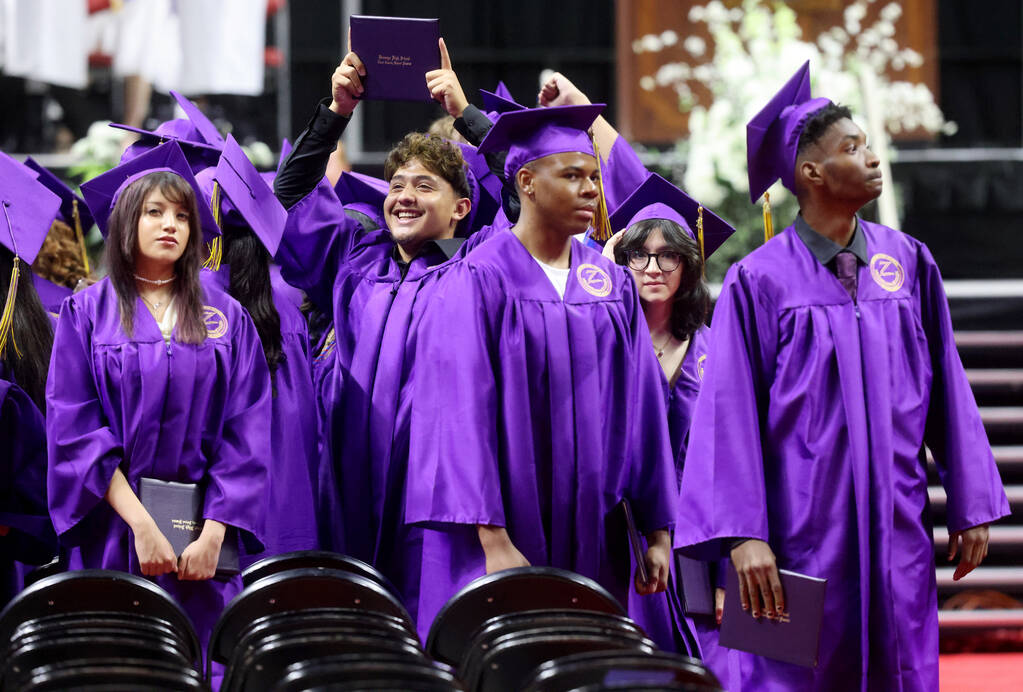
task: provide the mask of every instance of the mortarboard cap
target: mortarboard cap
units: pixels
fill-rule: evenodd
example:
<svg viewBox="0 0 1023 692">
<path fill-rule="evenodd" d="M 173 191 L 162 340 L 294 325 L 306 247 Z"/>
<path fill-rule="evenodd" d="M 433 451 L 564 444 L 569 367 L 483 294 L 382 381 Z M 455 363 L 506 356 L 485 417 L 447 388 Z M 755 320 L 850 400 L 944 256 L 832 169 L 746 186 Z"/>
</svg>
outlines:
<svg viewBox="0 0 1023 692">
<path fill-rule="evenodd" d="M 383 210 L 384 203 L 390 187 L 387 182 L 381 179 L 351 171 L 344 171 L 339 177 L 334 189 L 335 193 L 345 208 L 358 212 L 370 218 L 380 228 L 387 228 Z"/>
<path fill-rule="evenodd" d="M 220 148 L 204 143 L 195 127 L 188 119 L 174 119 L 162 123 L 152 131 L 111 123 L 111 127 L 128 130 L 140 134 L 142 138 L 130 145 L 121 156 L 120 164 L 127 163 L 167 141 L 174 141 L 179 144 L 189 163 L 191 170 L 195 173 L 208 167 L 216 165 L 220 154 Z"/>
<path fill-rule="evenodd" d="M 62 199 L 37 179 L 38 172 L 30 169 L 7 155 L 1 155 L 0 160 L 0 200 L 3 216 L 0 220 L 0 243 L 29 265 L 33 263 L 50 229 L 51 223 L 57 215 Z"/>
<path fill-rule="evenodd" d="M 587 131 L 604 108 L 605 104 L 593 104 L 517 110 L 501 114 L 478 147 L 480 154 L 508 151 L 504 169 L 505 177 L 510 181 L 524 164 L 551 155 L 569 152 L 578 152 L 594 155 L 594 148 Z"/>
<path fill-rule="evenodd" d="M 811 97 L 809 61 L 806 61 L 761 111 L 751 119 L 747 126 L 747 156 L 750 197 L 754 204 L 779 177 L 785 187 L 795 193 L 795 168 L 799 138 L 809 116 L 832 102 L 827 99 Z"/>
<path fill-rule="evenodd" d="M 204 198 L 209 200 L 215 211 L 218 204 L 222 213 L 221 218 L 224 225 L 236 224 L 250 227 L 271 255 L 276 255 L 287 219 L 287 213 L 232 135 L 228 135 L 221 158 L 216 168 L 200 172 L 197 176 Z"/>
<path fill-rule="evenodd" d="M 74 201 L 78 202 L 77 206 L 81 227 L 86 232 L 95 222 L 84 200 L 79 196 L 65 183 L 57 176 L 30 157 L 26 157 L 25 165 L 36 172 L 38 181 L 60 197 L 61 203 L 58 214 L 73 227 L 75 206 Z"/>
<path fill-rule="evenodd" d="M 10 157 L 3 154 L 0 158 L 0 211 L 4 215 L 0 222 L 0 243 L 9 249 L 15 256 L 5 299 L 0 316 L 0 358 L 4 357 L 8 341 L 12 342 L 17 353 L 17 344 L 13 338 L 14 307 L 16 303 L 21 269 L 20 260 L 30 265 L 35 259 L 47 235 L 60 206 L 60 198 L 36 179 L 38 174 Z"/>
<path fill-rule="evenodd" d="M 679 224 L 692 238 L 700 243 L 704 260 L 715 251 L 735 232 L 734 228 L 711 211 L 701 207 L 700 203 L 661 176 L 651 173 L 646 179 L 610 216 L 611 229 L 616 230 L 626 229 L 641 221 L 651 219 L 666 219 Z M 699 238 L 701 215 L 703 239 Z"/>
<path fill-rule="evenodd" d="M 224 146 L 225 140 L 211 120 L 192 102 L 187 98 L 171 89 L 170 94 L 175 100 L 195 129 L 202 143 L 219 148 Z"/>
<path fill-rule="evenodd" d="M 526 106 L 520 104 L 514 100 L 503 82 L 499 82 L 498 86 L 494 93 L 481 89 L 480 92 L 483 104 L 483 110 L 492 121 L 500 114 L 518 110 L 525 110 Z"/>
<path fill-rule="evenodd" d="M 130 184 L 150 173 L 161 171 L 173 172 L 183 178 L 195 191 L 200 223 L 206 242 L 212 243 L 220 237 L 220 229 L 182 150 L 176 141 L 168 141 L 82 184 L 81 191 L 103 235 L 107 236 L 107 225 L 111 212 L 119 197 Z"/>
</svg>

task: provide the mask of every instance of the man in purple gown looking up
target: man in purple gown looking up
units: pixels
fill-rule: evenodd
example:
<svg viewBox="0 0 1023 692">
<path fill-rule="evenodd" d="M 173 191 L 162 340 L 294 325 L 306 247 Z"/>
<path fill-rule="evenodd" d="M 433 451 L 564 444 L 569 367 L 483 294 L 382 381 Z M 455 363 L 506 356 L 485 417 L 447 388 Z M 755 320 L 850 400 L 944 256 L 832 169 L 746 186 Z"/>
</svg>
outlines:
<svg viewBox="0 0 1023 692">
<path fill-rule="evenodd" d="M 858 211 L 882 192 L 879 163 L 847 109 L 811 95 L 807 62 L 748 126 L 750 194 L 755 202 L 778 177 L 797 196 L 801 211 L 793 225 L 729 269 L 715 311 L 710 347 L 713 355 L 696 408 L 682 484 L 675 544 L 694 557 L 730 556 L 738 575 L 742 608 L 770 617 L 786 610 L 778 567 L 827 579 L 817 667 L 807 668 L 755 656 L 743 657 L 744 688 L 762 690 L 938 690 L 938 631 L 933 541 L 928 502 L 925 444 L 931 449 L 948 499 L 949 559 L 962 541 L 956 580 L 980 564 L 987 552 L 988 524 L 1010 511 L 982 422 L 955 346 L 949 310 L 938 269 L 924 244 L 895 230 L 857 218 Z"/>
</svg>

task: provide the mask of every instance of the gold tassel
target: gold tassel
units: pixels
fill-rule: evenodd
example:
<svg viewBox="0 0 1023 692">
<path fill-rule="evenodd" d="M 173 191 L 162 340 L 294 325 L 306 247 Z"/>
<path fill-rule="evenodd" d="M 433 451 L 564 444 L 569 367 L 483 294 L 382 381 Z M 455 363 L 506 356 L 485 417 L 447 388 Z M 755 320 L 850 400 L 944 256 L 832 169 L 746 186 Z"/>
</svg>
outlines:
<svg viewBox="0 0 1023 692">
<path fill-rule="evenodd" d="M 218 235 L 208 244 L 209 254 L 202 267 L 214 271 L 219 271 L 220 265 L 222 258 L 222 238 Z M 221 222 L 220 200 L 221 190 L 219 182 L 214 181 L 213 191 L 211 197 L 211 206 L 216 224 L 220 228 Z"/>
<path fill-rule="evenodd" d="M 765 191 L 764 195 L 763 212 L 764 234 L 764 242 L 767 242 L 774 237 L 773 221 L 770 204 L 769 193 Z"/>
<path fill-rule="evenodd" d="M 16 355 L 20 358 L 21 354 L 13 335 L 13 315 L 17 293 L 20 274 L 20 258 L 15 254 L 7 297 L 0 318 L 0 360 L 6 356 L 6 346 L 9 338 L 14 347 Z"/>
<path fill-rule="evenodd" d="M 705 254 L 704 233 L 703 210 L 702 204 L 698 207 L 697 230 L 697 236 L 701 258 L 701 267 L 703 279 L 706 278 L 705 266 L 706 262 Z"/>
<path fill-rule="evenodd" d="M 81 253 L 85 271 L 87 276 L 91 274 L 88 256 L 84 238 L 80 215 L 78 208 L 78 200 L 73 198 L 73 217 L 75 230 Z"/>
<path fill-rule="evenodd" d="M 599 193 L 598 208 L 594 220 L 593 226 L 594 232 L 592 236 L 594 239 L 602 243 L 607 241 L 613 233 L 610 227 L 609 214 L 608 212 L 601 172 L 598 176 L 598 182 L 597 184 Z M 598 163 L 599 168 L 601 158 L 598 146 L 595 140 L 593 142 L 595 157 Z"/>
</svg>

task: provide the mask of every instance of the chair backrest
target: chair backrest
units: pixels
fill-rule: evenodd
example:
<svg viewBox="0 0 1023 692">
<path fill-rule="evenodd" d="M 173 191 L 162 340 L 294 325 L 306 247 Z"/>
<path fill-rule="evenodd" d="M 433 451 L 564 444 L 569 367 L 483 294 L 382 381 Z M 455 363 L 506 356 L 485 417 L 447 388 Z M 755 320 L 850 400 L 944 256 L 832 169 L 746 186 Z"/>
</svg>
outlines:
<svg viewBox="0 0 1023 692">
<path fill-rule="evenodd" d="M 200 648 L 195 630 L 187 614 L 168 594 L 155 584 L 141 577 L 113 570 L 77 570 L 57 574 L 41 579 L 18 594 L 0 613 L 0 642 L 9 642 L 15 629 L 24 622 L 53 615 L 105 612 L 115 615 L 144 615 L 163 621 L 173 629 L 192 651 L 199 652 Z"/>
<path fill-rule="evenodd" d="M 517 612 L 547 609 L 568 610 L 586 610 L 625 616 L 621 606 L 609 592 L 592 579 L 564 570 L 548 567 L 523 567 L 504 570 L 476 579 L 461 590 L 443 606 L 431 626 L 427 641 L 426 650 L 431 657 L 450 665 L 458 665 L 474 633 L 487 621 L 494 617 Z"/>
<path fill-rule="evenodd" d="M 467 686 L 479 692 L 500 692 L 506 690 L 521 690 L 532 678 L 536 669 L 543 664 L 570 654 L 592 651 L 607 652 L 625 649 L 642 653 L 653 653 L 656 649 L 652 643 L 643 643 L 633 640 L 597 635 L 557 635 L 518 637 L 496 644 L 483 658 L 477 681 L 465 680 Z"/>
<path fill-rule="evenodd" d="M 164 692 L 193 691 L 202 692 L 208 689 L 197 672 L 190 669 L 174 669 L 155 667 L 145 662 L 136 665 L 126 661 L 108 661 L 104 662 L 70 666 L 47 667 L 34 673 L 16 688 L 21 692 L 65 692 L 70 689 L 79 692 L 99 691 L 110 692 L 130 691 L 137 692 Z"/>
<path fill-rule="evenodd" d="M 349 631 L 374 633 L 404 640 L 417 647 L 421 646 L 415 633 L 409 631 L 403 621 L 395 617 L 363 610 L 318 608 L 305 611 L 298 611 L 272 614 L 258 618 L 240 632 L 235 650 L 245 645 L 246 640 L 256 640 L 273 634 L 290 633 L 317 628 L 331 629 L 335 631 Z"/>
<path fill-rule="evenodd" d="M 549 661 L 540 665 L 524 689 L 528 692 L 566 692 L 592 686 L 596 689 L 632 689 L 642 686 L 674 686 L 666 689 L 688 689 L 710 692 L 722 689 L 719 681 L 700 661 L 684 656 L 662 652 L 640 655 L 629 652 L 616 652 L 599 651 L 572 654 Z"/>
<path fill-rule="evenodd" d="M 221 689 L 225 692 L 269 692 L 284 676 L 288 666 L 301 661 L 313 661 L 329 655 L 344 654 L 367 654 L 380 652 L 406 656 L 411 660 L 425 661 L 425 657 L 420 650 L 403 642 L 386 639 L 341 634 L 310 636 L 271 636 L 237 660 L 233 660 L 226 672 Z"/>
<path fill-rule="evenodd" d="M 527 611 L 494 617 L 484 623 L 472 637 L 464 655 L 458 666 L 459 671 L 465 669 L 467 659 L 472 656 L 474 651 L 489 645 L 499 637 L 516 632 L 531 630 L 555 630 L 568 627 L 602 627 L 608 632 L 619 631 L 645 637 L 646 635 L 638 625 L 627 617 L 591 611 L 573 611 L 551 610 L 549 611 Z"/>
<path fill-rule="evenodd" d="M 441 669 L 429 661 L 411 661 L 405 656 L 389 654 L 345 654 L 322 657 L 311 661 L 303 661 L 289 665 L 283 678 L 274 689 L 274 692 L 298 692 L 316 688 L 326 688 L 349 683 L 362 683 L 368 685 L 391 685 L 398 689 L 419 689 L 425 685 L 442 690 L 462 690 L 461 682 L 450 672 Z"/>
<path fill-rule="evenodd" d="M 116 660 L 121 658 L 163 662 L 187 669 L 192 665 L 176 648 L 158 641 L 144 640 L 128 636 L 120 637 L 106 636 L 69 637 L 25 644 L 8 653 L 2 677 L 6 687 L 12 679 L 22 678 L 41 667 L 55 662 L 69 660 Z"/>
<path fill-rule="evenodd" d="M 373 566 L 357 558 L 328 551 L 306 550 L 286 553 L 266 557 L 254 563 L 242 572 L 243 585 L 246 587 L 267 576 L 292 569 L 315 568 L 323 568 L 349 572 L 376 582 L 386 588 L 394 595 L 400 599 L 400 594 L 387 577 Z"/>
<path fill-rule="evenodd" d="M 276 573 L 258 580 L 238 594 L 226 607 L 215 625 L 210 641 L 208 660 L 225 663 L 231 655 L 243 631 L 258 618 L 277 613 L 318 608 L 340 608 L 380 613 L 402 620 L 412 632 L 415 628 L 404 606 L 382 586 L 366 578 L 347 572 L 322 568 L 305 568 Z"/>
</svg>

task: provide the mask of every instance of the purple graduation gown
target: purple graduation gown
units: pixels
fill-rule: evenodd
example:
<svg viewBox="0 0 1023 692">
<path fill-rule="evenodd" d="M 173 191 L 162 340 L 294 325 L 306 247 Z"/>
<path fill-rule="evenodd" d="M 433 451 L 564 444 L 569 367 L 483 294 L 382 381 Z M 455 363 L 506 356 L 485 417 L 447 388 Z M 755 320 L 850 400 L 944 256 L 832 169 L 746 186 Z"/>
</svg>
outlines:
<svg viewBox="0 0 1023 692">
<path fill-rule="evenodd" d="M 312 368 L 313 383 L 321 431 L 318 446 L 319 463 L 317 476 L 320 540 L 323 549 L 345 554 L 343 516 L 333 462 L 333 451 L 335 444 L 341 444 L 344 438 L 343 428 L 334 426 L 334 417 L 338 410 L 339 394 L 343 383 L 336 370 L 335 347 L 335 332 L 332 326 L 327 333 L 313 361 Z M 344 423 L 338 419 L 339 426 Z"/>
<path fill-rule="evenodd" d="M 0 363 L 0 441 L 0 478 L 4 479 L 0 487 L 0 526 L 8 527 L 8 534 L 0 537 L 0 609 L 22 589 L 23 573 L 31 569 L 26 565 L 44 563 L 56 555 L 56 538 L 47 512 L 46 495 L 46 447 L 45 424 L 43 415 L 31 398 L 16 384 L 7 379 L 8 375 Z"/>
<path fill-rule="evenodd" d="M 41 302 L 46 310 L 53 315 L 58 315 L 64 299 L 72 294 L 72 290 L 63 286 L 55 284 L 33 273 L 32 276 L 33 284 L 39 297 Z"/>
<path fill-rule="evenodd" d="M 360 225 L 348 217 L 330 186 L 322 182 L 289 210 L 288 220 L 276 258 L 287 281 L 304 292 L 322 310 L 331 312 L 335 329 L 333 385 L 321 379 L 320 390 L 328 425 L 344 530 L 343 543 L 346 553 L 375 565 L 397 586 L 414 616 L 421 554 L 418 533 L 403 526 L 403 497 L 408 450 L 410 398 L 406 385 L 411 379 L 413 349 L 409 349 L 422 308 L 437 278 L 452 262 L 435 247 L 414 257 L 403 280 L 395 255 L 395 245 L 387 228 L 365 233 Z M 490 230 L 476 233 L 462 244 L 463 252 L 492 234 Z"/>
<path fill-rule="evenodd" d="M 624 496 L 630 498 L 640 530 L 646 533 L 673 525 L 677 494 L 658 367 L 632 278 L 621 268 L 574 240 L 567 290 L 563 301 L 538 264 L 512 232 L 495 236 L 450 269 L 439 283 L 421 323 L 417 345 L 406 521 L 425 526 L 419 628 L 425 632 L 440 606 L 468 581 L 485 573 L 485 563 L 475 525 L 501 525 L 531 564 L 559 566 L 598 580 L 625 605 L 632 579 L 628 544 L 608 546 L 604 518 Z"/>
<path fill-rule="evenodd" d="M 932 450 L 948 497 L 948 528 L 953 532 L 997 519 L 1009 510 L 986 435 L 956 348 L 940 274 L 927 248 L 917 240 L 887 227 L 860 221 L 871 262 L 858 270 L 858 298 L 855 305 L 834 275 L 817 261 L 792 227 L 729 269 L 715 312 L 711 342 L 712 357 L 694 415 L 683 481 L 676 544 L 695 556 L 719 557 L 729 549 L 732 537 L 751 537 L 769 542 L 780 567 L 828 579 L 817 668 L 812 669 L 746 655 L 743 674 L 748 690 L 936 690 L 938 686 L 938 635 L 934 554 L 929 515 L 924 443 Z"/>
<path fill-rule="evenodd" d="M 317 526 L 316 481 L 318 473 L 320 428 L 312 380 L 310 349 L 306 324 L 302 315 L 289 296 L 274 285 L 272 291 L 274 303 L 280 317 L 283 359 L 278 365 L 274 378 L 276 393 L 272 399 L 269 468 L 269 501 L 267 505 L 263 552 L 241 556 L 242 569 L 262 558 L 293 551 L 318 549 L 320 545 Z M 223 264 L 218 272 L 202 271 L 200 276 L 205 290 L 227 293 L 230 281 L 230 267 Z"/>
<path fill-rule="evenodd" d="M 139 477 L 207 484 L 203 516 L 238 528 L 249 552 L 261 549 L 267 511 L 271 421 L 270 379 L 262 349 L 251 319 L 235 300 L 220 292 L 206 291 L 204 315 L 209 337 L 201 344 L 165 343 L 156 323 L 141 299 L 137 299 L 134 335 L 128 338 L 121 326 L 116 292 L 107 278 L 66 300 L 57 326 L 47 388 L 48 500 L 52 521 L 62 544 L 70 548 L 70 567 L 129 570 L 129 562 L 138 569 L 128 527 L 104 499 L 115 469 L 119 466 L 137 493 Z M 154 579 L 187 610 L 204 645 L 225 603 L 241 590 L 240 576 L 227 581 L 181 582 L 174 573 Z"/>
</svg>

